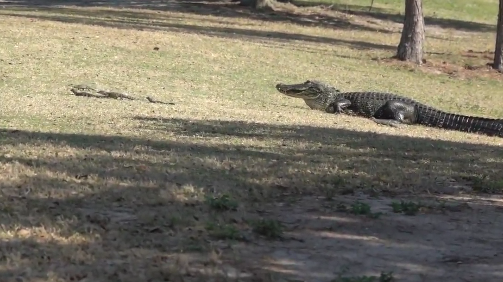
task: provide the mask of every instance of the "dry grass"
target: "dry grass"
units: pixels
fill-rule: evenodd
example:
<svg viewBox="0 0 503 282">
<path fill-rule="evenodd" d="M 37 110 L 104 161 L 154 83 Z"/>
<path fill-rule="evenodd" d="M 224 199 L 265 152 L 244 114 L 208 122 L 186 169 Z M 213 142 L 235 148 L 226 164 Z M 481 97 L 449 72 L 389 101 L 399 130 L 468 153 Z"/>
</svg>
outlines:
<svg viewBox="0 0 503 282">
<path fill-rule="evenodd" d="M 501 86 L 499 77 L 453 76 L 442 72 L 404 71 L 402 67 L 371 59 L 391 57 L 399 38 L 399 24 L 323 10 L 325 22 L 316 21 L 313 10 L 295 10 L 285 14 L 253 16 L 245 10 L 215 3 L 196 6 L 171 5 L 171 11 L 80 7 L 12 7 L 0 10 L 1 61 L 0 144 L 1 237 L 0 276 L 2 281 L 102 281 L 238 281 L 221 275 L 236 276 L 237 271 L 255 275 L 254 281 L 273 281 L 315 273 L 312 267 L 298 264 L 308 258 L 288 256 L 289 262 L 279 260 L 284 249 L 329 249 L 313 241 L 302 243 L 288 239 L 303 223 L 313 210 L 332 217 L 336 208 L 318 198 L 352 199 L 340 194 L 398 197 L 467 192 L 502 192 L 503 139 L 421 127 L 388 128 L 360 118 L 328 115 L 308 110 L 301 100 L 286 98 L 273 89 L 277 82 L 297 82 L 314 78 L 327 81 L 344 90 L 378 90 L 407 95 L 439 108 L 466 114 L 503 117 Z M 334 249 L 338 265 L 351 264 L 361 275 L 393 270 L 402 281 L 414 281 L 415 274 L 450 281 L 423 261 L 390 254 L 381 263 L 370 266 L 344 247 L 349 240 L 368 250 L 380 244 L 408 250 L 422 240 L 414 238 L 392 240 L 393 223 L 380 223 L 355 216 L 325 219 L 320 231 L 301 226 L 309 240 L 329 235 L 343 247 Z M 468 50 L 485 51 L 493 47 L 493 34 L 479 31 L 461 32 L 437 27 L 431 31 L 427 48 L 429 52 L 460 54 Z M 175 106 L 157 105 L 140 102 L 82 98 L 69 95 L 68 83 L 94 82 L 137 95 L 175 102 Z M 258 218 L 281 220 L 285 228 L 284 241 L 268 241 L 253 232 Z M 486 280 L 501 278 L 501 261 L 476 264 L 466 273 L 479 273 Z M 238 206 L 236 211 L 215 211 L 206 198 L 227 193 Z M 325 276 L 306 276 L 309 281 L 329 281 L 339 269 L 321 269 Z M 374 227 L 390 234 L 379 239 L 364 229 Z M 463 231 L 467 236 L 496 233 L 496 226 L 484 231 Z M 294 23 L 293 13 L 304 13 L 307 24 Z M 427 219 L 399 223 L 412 226 L 430 224 Z M 217 233 L 220 237 L 237 239 L 240 243 L 214 239 Z M 493 250 L 498 248 L 497 238 L 489 237 Z M 482 244 L 480 240 L 465 249 L 473 251 Z M 447 225 L 440 214 L 437 228 Z M 477 213 L 468 215 L 477 222 Z M 452 240 L 442 237 L 437 243 Z M 441 244 L 430 249 L 446 248 Z"/>
</svg>

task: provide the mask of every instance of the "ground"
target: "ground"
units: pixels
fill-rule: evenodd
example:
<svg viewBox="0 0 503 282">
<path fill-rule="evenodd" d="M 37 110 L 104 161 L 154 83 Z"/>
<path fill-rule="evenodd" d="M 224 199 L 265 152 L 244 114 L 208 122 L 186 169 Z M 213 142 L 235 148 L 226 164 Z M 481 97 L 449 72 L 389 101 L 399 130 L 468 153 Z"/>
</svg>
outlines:
<svg viewBox="0 0 503 282">
<path fill-rule="evenodd" d="M 409 96 L 441 109 L 462 114 L 502 118 L 501 74 L 487 68 L 494 43 L 496 1 L 457 1 L 457 6 L 444 0 L 425 2 L 427 32 L 426 63 L 421 67 L 391 60 L 400 37 L 401 1 L 376 1 L 370 13 L 367 1 L 354 1 L 344 4 L 302 7 L 282 3 L 272 11 L 254 11 L 235 3 L 174 1 L 0 1 L 1 65 L 0 154 L 0 281 L 328 281 L 391 281 L 501 281 L 503 261 L 502 138 L 416 126 L 397 128 L 378 125 L 367 119 L 312 111 L 301 100 L 287 97 L 274 90 L 275 83 L 294 83 L 312 79 L 324 80 L 345 91 L 362 90 L 384 91 Z M 141 97 L 149 96 L 175 105 L 152 104 L 144 100 L 130 101 L 72 96 L 69 84 L 87 83 Z"/>
</svg>

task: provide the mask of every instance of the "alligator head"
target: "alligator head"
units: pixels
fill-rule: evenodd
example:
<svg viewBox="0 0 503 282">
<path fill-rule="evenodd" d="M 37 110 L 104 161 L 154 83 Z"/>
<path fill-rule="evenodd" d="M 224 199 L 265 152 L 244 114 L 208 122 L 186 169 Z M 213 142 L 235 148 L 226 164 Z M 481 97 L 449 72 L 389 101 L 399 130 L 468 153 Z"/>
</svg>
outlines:
<svg viewBox="0 0 503 282">
<path fill-rule="evenodd" d="M 307 100 L 320 98 L 320 95 L 326 95 L 332 92 L 341 92 L 322 82 L 313 80 L 308 80 L 303 83 L 295 84 L 286 84 L 280 83 L 276 85 L 276 89 L 281 93 L 291 97 L 300 98 Z"/>
<path fill-rule="evenodd" d="M 286 84 L 280 83 L 276 85 L 276 89 L 281 93 L 291 97 L 302 98 L 305 102 L 310 108 L 327 112 L 334 112 L 334 108 L 326 101 L 332 100 L 340 91 L 329 85 L 325 83 L 318 81 L 312 80 L 308 80 L 303 83 L 297 84 Z"/>
</svg>

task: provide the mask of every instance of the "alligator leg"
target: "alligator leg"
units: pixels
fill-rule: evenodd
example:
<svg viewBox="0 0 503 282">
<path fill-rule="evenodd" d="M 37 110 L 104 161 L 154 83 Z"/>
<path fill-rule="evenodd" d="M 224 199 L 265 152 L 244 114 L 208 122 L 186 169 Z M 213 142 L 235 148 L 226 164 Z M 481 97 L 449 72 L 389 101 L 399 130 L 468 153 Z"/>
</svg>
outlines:
<svg viewBox="0 0 503 282">
<path fill-rule="evenodd" d="M 349 100 L 345 99 L 341 99 L 334 101 L 326 103 L 329 105 L 325 108 L 325 112 L 330 113 L 345 113 L 347 106 L 348 108 L 351 104 L 351 102 Z"/>
<path fill-rule="evenodd" d="M 379 124 L 397 127 L 403 124 L 414 124 L 417 119 L 417 110 L 414 105 L 409 104 L 404 102 L 395 100 L 391 100 L 386 102 L 374 115 L 372 118 L 373 121 Z"/>
</svg>

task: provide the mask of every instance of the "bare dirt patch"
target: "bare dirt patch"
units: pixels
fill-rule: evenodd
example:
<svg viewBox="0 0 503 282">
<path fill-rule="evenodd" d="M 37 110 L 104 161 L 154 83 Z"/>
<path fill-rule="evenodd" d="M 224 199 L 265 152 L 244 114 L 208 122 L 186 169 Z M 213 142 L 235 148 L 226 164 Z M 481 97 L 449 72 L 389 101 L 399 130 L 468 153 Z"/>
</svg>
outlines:
<svg viewBox="0 0 503 282">
<path fill-rule="evenodd" d="M 271 216 L 280 217 L 288 228 L 288 233 L 298 239 L 279 244 L 261 244 L 257 247 L 249 249 L 244 256 L 267 254 L 270 269 L 285 273 L 301 281 L 346 281 L 333 276 L 353 277 L 353 281 L 366 281 L 354 277 L 371 276 L 379 277 L 381 273 L 392 272 L 397 281 L 430 281 L 437 280 L 454 281 L 479 279 L 490 281 L 499 279 L 501 275 L 498 268 L 503 263 L 502 248 L 491 248 L 493 242 L 500 242 L 499 233 L 501 225 L 498 221 L 488 220 L 493 217 L 501 218 L 501 199 L 485 200 L 469 200 L 463 204 L 447 204 L 443 206 L 434 201 L 433 209 L 412 216 L 390 212 L 390 204 L 397 199 L 338 196 L 336 202 L 331 202 L 321 199 L 306 197 L 292 203 L 276 203 L 277 207 L 272 209 Z M 342 202 L 349 206 L 357 201 L 368 203 L 374 213 L 384 213 L 376 219 L 361 215 L 350 215 L 338 212 L 336 207 Z M 479 231 L 485 235 L 479 236 Z"/>
<path fill-rule="evenodd" d="M 458 54 L 449 54 L 448 58 L 439 58 L 438 54 L 432 56 L 432 58 L 425 59 L 423 64 L 419 67 L 413 63 L 399 61 L 393 58 L 388 58 L 384 59 L 380 58 L 375 58 L 373 59 L 379 62 L 398 67 L 404 70 L 413 71 L 420 71 L 425 73 L 441 75 L 446 75 L 451 78 L 460 79 L 473 79 L 482 78 L 502 81 L 503 77 L 502 73 L 492 68 L 492 63 L 495 52 L 487 51 L 478 52 L 471 50 Z"/>
</svg>

